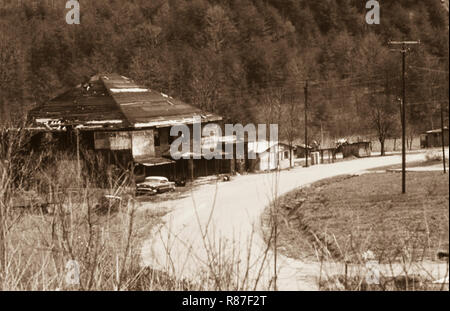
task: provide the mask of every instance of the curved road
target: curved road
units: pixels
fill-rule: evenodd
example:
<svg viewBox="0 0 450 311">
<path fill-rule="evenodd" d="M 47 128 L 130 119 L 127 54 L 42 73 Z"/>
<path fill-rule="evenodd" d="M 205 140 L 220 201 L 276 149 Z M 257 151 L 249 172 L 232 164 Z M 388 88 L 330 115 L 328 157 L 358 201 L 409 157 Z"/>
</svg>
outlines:
<svg viewBox="0 0 450 311">
<path fill-rule="evenodd" d="M 221 283 L 220 289 L 235 289 L 236 287 L 227 287 L 227 283 L 239 284 L 239 290 L 250 290 L 255 288 L 260 290 L 273 289 L 272 282 L 274 273 L 273 252 L 266 251 L 267 247 L 261 237 L 260 216 L 276 195 L 281 195 L 294 189 L 322 179 L 344 174 L 352 174 L 372 168 L 401 163 L 401 155 L 366 158 L 331 164 L 318 165 L 307 168 L 298 167 L 277 173 L 255 174 L 233 177 L 232 181 L 204 185 L 195 190 L 186 198 L 144 205 L 144 208 L 166 207 L 173 211 L 164 217 L 165 225 L 156 229 L 142 247 L 142 265 L 166 271 L 179 278 L 202 279 L 214 282 L 214 275 L 221 275 L 221 279 L 231 275 L 230 282 Z M 318 290 L 317 282 L 320 272 L 324 274 L 341 272 L 343 267 L 329 263 L 321 267 L 319 263 L 294 260 L 277 254 L 277 290 Z M 445 275 L 446 265 L 427 265 L 432 275 Z M 408 161 L 424 160 L 424 153 L 406 155 Z"/>
</svg>

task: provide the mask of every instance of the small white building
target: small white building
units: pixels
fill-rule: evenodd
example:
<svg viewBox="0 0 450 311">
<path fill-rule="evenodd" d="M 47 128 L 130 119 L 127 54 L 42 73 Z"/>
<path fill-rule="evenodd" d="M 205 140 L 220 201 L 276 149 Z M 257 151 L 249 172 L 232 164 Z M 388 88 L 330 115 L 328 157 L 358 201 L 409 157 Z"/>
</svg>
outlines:
<svg viewBox="0 0 450 311">
<path fill-rule="evenodd" d="M 293 159 L 294 154 L 294 150 L 289 151 L 289 146 L 285 144 L 274 141 L 269 141 L 264 140 L 260 141 L 250 142 L 249 141 L 248 146 L 249 155 L 251 151 L 256 155 L 256 159 L 249 159 L 251 171 L 268 171 L 278 169 L 282 169 L 289 168 L 291 164 L 291 158 Z M 292 163 L 293 166 L 293 160 Z"/>
</svg>

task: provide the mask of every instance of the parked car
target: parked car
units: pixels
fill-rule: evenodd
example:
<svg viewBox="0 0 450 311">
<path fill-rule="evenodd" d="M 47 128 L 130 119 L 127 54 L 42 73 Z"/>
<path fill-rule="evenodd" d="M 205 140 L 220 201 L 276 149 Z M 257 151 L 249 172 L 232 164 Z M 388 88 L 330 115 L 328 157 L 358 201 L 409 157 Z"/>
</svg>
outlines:
<svg viewBox="0 0 450 311">
<path fill-rule="evenodd" d="M 175 189 L 175 184 L 174 182 L 170 182 L 166 177 L 156 176 L 150 176 L 145 178 L 144 182 L 136 184 L 136 195 L 153 195 L 157 193 L 160 193 L 168 191 L 174 191 Z"/>
</svg>

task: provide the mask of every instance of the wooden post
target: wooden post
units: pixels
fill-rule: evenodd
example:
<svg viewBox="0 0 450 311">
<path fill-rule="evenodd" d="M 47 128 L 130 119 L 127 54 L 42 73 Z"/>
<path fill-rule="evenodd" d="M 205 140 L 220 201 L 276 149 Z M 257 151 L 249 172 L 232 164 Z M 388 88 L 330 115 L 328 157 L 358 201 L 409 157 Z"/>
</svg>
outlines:
<svg viewBox="0 0 450 311">
<path fill-rule="evenodd" d="M 444 116 L 443 101 L 441 101 L 440 109 L 441 127 L 441 137 L 442 153 L 443 165 L 443 169 L 444 175 L 446 172 L 445 153 L 445 133 L 444 128 L 445 130 L 444 123 Z"/>
<path fill-rule="evenodd" d="M 308 142 L 307 123 L 307 119 L 308 99 L 308 81 L 306 81 L 304 89 L 304 109 L 305 127 L 304 131 L 305 139 L 305 167 L 308 167 Z"/>
<path fill-rule="evenodd" d="M 214 160 L 215 175 L 218 175 L 218 162 L 219 160 L 214 158 L 213 162 Z"/>
<path fill-rule="evenodd" d="M 190 181 L 193 181 L 194 179 L 194 160 L 191 158 L 189 158 L 188 161 L 188 177 Z"/>
<path fill-rule="evenodd" d="M 176 167 L 176 162 L 175 162 L 173 163 L 172 164 L 172 168 L 173 180 L 177 180 Z"/>
<path fill-rule="evenodd" d="M 234 175 L 235 169 L 235 163 L 234 159 L 230 159 L 230 174 Z"/>
</svg>

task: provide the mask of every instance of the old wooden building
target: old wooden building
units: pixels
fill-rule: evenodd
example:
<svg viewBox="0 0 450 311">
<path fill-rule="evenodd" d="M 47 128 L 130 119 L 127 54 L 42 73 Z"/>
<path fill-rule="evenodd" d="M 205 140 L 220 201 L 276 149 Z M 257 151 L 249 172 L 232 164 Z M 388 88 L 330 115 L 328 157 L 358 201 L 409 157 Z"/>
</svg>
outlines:
<svg viewBox="0 0 450 311">
<path fill-rule="evenodd" d="M 75 87 L 30 111 L 29 116 L 33 124 L 32 128 L 40 136 L 50 136 L 62 142 L 62 148 L 77 147 L 86 148 L 104 156 L 108 161 L 124 168 L 132 168 L 138 178 L 153 175 L 161 175 L 174 179 L 192 179 L 199 176 L 234 170 L 232 160 L 217 160 L 193 159 L 193 153 L 189 159 L 174 160 L 169 153 L 170 145 L 176 137 L 170 136 L 170 128 L 174 125 L 185 124 L 192 130 L 193 124 L 201 122 L 202 126 L 212 122 L 221 122 L 222 118 L 215 114 L 206 112 L 163 93 L 146 88 L 119 74 L 100 74 L 90 78 L 90 80 Z"/>
<path fill-rule="evenodd" d="M 370 157 L 371 155 L 372 148 L 371 143 L 370 141 L 357 141 L 357 142 L 341 144 L 336 148 L 336 152 L 341 152 L 344 158 L 350 157 L 352 156 L 360 158 L 361 157 Z"/>
<path fill-rule="evenodd" d="M 420 142 L 421 148 L 428 148 L 441 147 L 442 145 L 442 129 L 433 129 L 435 130 L 430 130 L 420 135 Z M 446 127 L 444 127 L 443 136 L 444 134 L 444 146 L 448 146 L 449 144 L 449 129 Z"/>
</svg>

